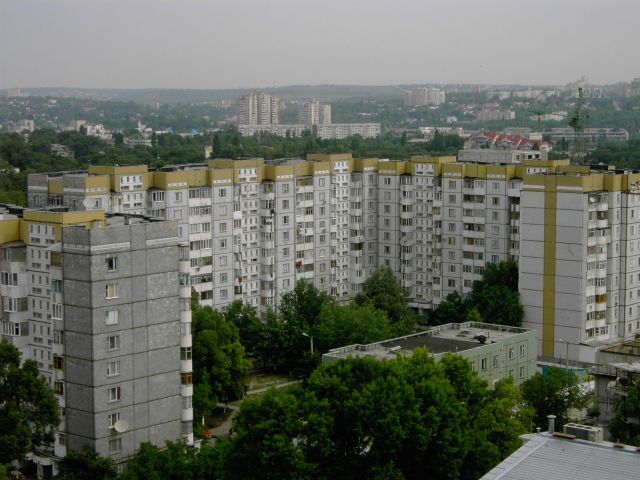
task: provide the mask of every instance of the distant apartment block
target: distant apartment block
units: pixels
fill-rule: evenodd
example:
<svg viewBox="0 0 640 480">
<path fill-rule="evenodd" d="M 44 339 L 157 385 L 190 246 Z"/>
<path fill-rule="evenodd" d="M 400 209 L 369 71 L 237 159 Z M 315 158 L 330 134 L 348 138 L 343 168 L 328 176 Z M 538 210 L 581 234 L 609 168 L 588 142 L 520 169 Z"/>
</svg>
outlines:
<svg viewBox="0 0 640 480">
<path fill-rule="evenodd" d="M 281 123 L 280 101 L 278 97 L 270 95 L 261 91 L 253 91 L 240 97 L 237 102 L 237 123 L 240 125 L 269 125 Z"/>
<path fill-rule="evenodd" d="M 331 124 L 331 105 L 327 104 L 323 104 L 313 99 L 312 101 L 299 103 L 298 108 L 298 123 L 307 126 L 310 130 L 313 125 L 324 124 Z"/>
<path fill-rule="evenodd" d="M 583 136 L 586 140 L 592 143 L 596 143 L 604 140 L 609 141 L 623 142 L 629 140 L 629 132 L 624 129 L 602 128 L 585 128 Z M 575 133 L 573 129 L 568 127 L 558 127 L 556 128 L 552 128 L 550 132 L 545 132 L 545 135 L 548 135 L 552 141 L 556 142 L 564 139 L 569 142 L 573 142 L 575 138 Z"/>
<path fill-rule="evenodd" d="M 184 440 L 193 444 L 192 376 L 191 353 L 189 263 L 188 246 L 179 246 L 176 223 L 118 216 L 106 217 L 104 211 L 25 210 L 7 206 L 0 214 L 0 295 L 2 306 L 2 337 L 19 348 L 24 358 L 36 361 L 40 371 L 54 390 L 62 412 L 61 422 L 56 430 L 54 443 L 31 454 L 40 474 L 46 477 L 55 472 L 55 462 L 69 451 L 77 451 L 86 445 L 119 464 L 134 455 L 142 442 L 150 442 L 162 447 L 166 441 Z"/>
<path fill-rule="evenodd" d="M 508 150 L 479 148 L 469 149 L 460 150 L 458 154 L 458 161 L 465 163 L 469 162 L 490 164 L 494 163 L 517 164 L 521 163 L 526 160 L 547 160 L 548 156 L 548 152 L 544 150 Z"/>
<path fill-rule="evenodd" d="M 419 87 L 411 90 L 412 91 L 406 93 L 404 97 L 404 102 L 405 106 L 428 106 L 430 105 L 437 106 L 445 103 L 446 96 L 444 91 L 436 88 Z"/>
<path fill-rule="evenodd" d="M 358 135 L 366 139 L 371 138 L 375 138 L 381 135 L 381 123 L 361 123 L 359 124 L 319 124 L 313 126 L 313 132 L 316 137 L 320 139 L 343 139 L 351 136 Z"/>
<path fill-rule="evenodd" d="M 380 359 L 392 359 L 403 356 L 411 356 L 416 348 L 423 348 L 438 361 L 446 354 L 460 355 L 468 360 L 481 379 L 486 380 L 489 385 L 494 385 L 497 381 L 510 376 L 519 384 L 531 378 L 536 372 L 537 349 L 535 331 L 525 329 L 485 323 L 464 322 L 437 326 L 427 331 L 365 345 L 358 344 L 335 348 L 322 355 L 322 362 L 326 363 L 345 358 L 370 357 Z"/>
<path fill-rule="evenodd" d="M 305 132 L 310 131 L 310 127 L 305 124 L 283 124 L 261 125 L 253 125 L 241 124 L 237 126 L 239 131 L 242 136 L 252 136 L 256 134 L 260 134 L 265 133 L 282 137 L 300 137 Z"/>
<path fill-rule="evenodd" d="M 484 110 L 475 113 L 476 119 L 478 121 L 484 122 L 489 121 L 512 120 L 515 119 L 515 112 L 510 110 Z"/>
</svg>

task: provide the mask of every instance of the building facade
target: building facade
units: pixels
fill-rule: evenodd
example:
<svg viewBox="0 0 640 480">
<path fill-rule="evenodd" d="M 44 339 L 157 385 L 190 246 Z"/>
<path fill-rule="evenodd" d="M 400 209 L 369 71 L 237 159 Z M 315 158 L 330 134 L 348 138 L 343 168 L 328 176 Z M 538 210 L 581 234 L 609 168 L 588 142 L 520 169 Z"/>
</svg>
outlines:
<svg viewBox="0 0 640 480">
<path fill-rule="evenodd" d="M 316 100 L 312 100 L 308 102 L 301 102 L 298 106 L 298 123 L 307 126 L 307 128 L 311 128 L 311 126 L 319 124 L 331 124 L 331 105 L 327 104 L 322 104 Z"/>
<path fill-rule="evenodd" d="M 363 123 L 353 124 L 318 124 L 313 126 L 313 132 L 316 137 L 320 139 L 343 139 L 351 136 L 358 135 L 364 138 L 375 138 L 381 135 L 381 123 Z"/>
<path fill-rule="evenodd" d="M 405 93 L 404 100 L 405 106 L 426 106 L 430 105 L 437 106 L 445 103 L 446 95 L 444 91 L 440 89 L 434 88 L 419 87 L 411 90 L 410 92 Z"/>
<path fill-rule="evenodd" d="M 177 226 L 172 222 L 146 220 L 141 218 L 106 217 L 103 211 L 76 212 L 43 210 L 16 210 L 14 214 L 5 212 L 0 220 L 0 296 L 2 300 L 2 337 L 18 347 L 24 359 L 32 359 L 55 392 L 62 414 L 53 445 L 30 454 L 41 475 L 55 472 L 55 462 L 70 450 L 77 451 L 86 445 L 119 464 L 134 455 L 142 441 L 160 445 L 181 439 L 193 444 L 192 382 L 188 248 L 178 246 Z"/>
<path fill-rule="evenodd" d="M 455 354 L 466 358 L 480 377 L 490 385 L 494 385 L 498 380 L 511 376 L 518 385 L 535 375 L 537 357 L 535 332 L 525 329 L 485 323 L 464 322 L 441 325 L 423 332 L 365 345 L 356 344 L 332 349 L 322 356 L 323 363 L 351 357 L 372 357 L 380 359 L 391 359 L 405 355 L 412 355 L 415 348 L 424 348 L 439 362 L 445 354 Z"/>
<path fill-rule="evenodd" d="M 237 120 L 239 125 L 264 125 L 279 124 L 281 116 L 280 107 L 280 101 L 278 97 L 270 95 L 261 91 L 253 91 L 240 97 L 237 102 Z"/>
<path fill-rule="evenodd" d="M 488 264 L 514 258 L 520 263 L 520 287 L 525 313 L 525 327 L 536 330 L 541 356 L 562 357 L 568 344 L 570 360 L 593 361 L 596 346 L 640 334 L 640 173 L 571 166 L 567 160 L 518 159 L 508 164 L 460 162 L 453 157 L 414 157 L 409 160 L 354 159 L 348 154 L 336 155 L 310 155 L 305 159 L 259 160 L 211 160 L 206 164 L 175 166 L 152 172 L 145 167 L 91 167 L 90 171 L 29 175 L 29 204 L 33 206 L 62 205 L 81 210 L 105 209 L 111 213 L 144 214 L 177 222 L 179 240 L 189 243 L 190 281 L 204 304 L 223 309 L 236 299 L 251 304 L 262 314 L 279 303 L 282 294 L 292 290 L 297 280 L 304 278 L 341 301 L 354 297 L 377 267 L 388 266 L 398 276 L 414 308 L 425 314 L 454 292 L 468 294 Z"/>
<path fill-rule="evenodd" d="M 536 329 L 541 343 L 539 351 L 545 357 L 558 357 L 568 349 L 568 359 L 594 363 L 596 347 L 622 339 L 630 339 L 640 332 L 640 185 L 640 173 L 591 167 L 567 166 L 556 172 L 530 176 L 526 179 L 521 193 L 520 292 L 525 311 L 525 326 Z"/>
</svg>

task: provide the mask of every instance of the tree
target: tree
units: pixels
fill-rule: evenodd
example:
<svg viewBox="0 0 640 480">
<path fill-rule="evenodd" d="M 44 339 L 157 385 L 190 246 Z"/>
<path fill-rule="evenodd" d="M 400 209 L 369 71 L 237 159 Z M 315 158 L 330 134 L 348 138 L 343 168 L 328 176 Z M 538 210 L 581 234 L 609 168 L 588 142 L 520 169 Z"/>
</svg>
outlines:
<svg viewBox="0 0 640 480">
<path fill-rule="evenodd" d="M 263 324 L 258 317 L 255 310 L 252 306 L 241 301 L 234 301 L 228 308 L 225 314 L 225 318 L 233 323 L 238 330 L 241 343 L 250 355 L 255 355 L 255 350 L 260 341 L 261 332 L 263 328 Z"/>
<path fill-rule="evenodd" d="M 167 442 L 165 448 L 161 449 L 149 443 L 143 443 L 137 453 L 128 463 L 125 472 L 120 476 L 120 480 L 205 480 L 221 478 L 220 467 L 220 450 L 204 443 L 200 449 L 195 449 L 180 442 Z"/>
<path fill-rule="evenodd" d="M 314 327 L 324 305 L 331 303 L 332 299 L 327 293 L 319 291 L 311 282 L 303 279 L 298 281 L 295 286 L 293 291 L 287 292 L 282 297 L 279 306 L 279 311 L 285 321 L 289 323 L 294 323 L 303 329 L 310 329 Z"/>
<path fill-rule="evenodd" d="M 613 440 L 640 447 L 640 383 L 636 383 L 636 385 L 631 389 L 626 398 L 623 399 L 609 425 L 610 437 Z"/>
<path fill-rule="evenodd" d="M 551 414 L 556 415 L 556 425 L 561 426 L 568 422 L 568 413 L 570 409 L 579 409 L 585 406 L 587 400 L 580 387 L 578 377 L 574 372 L 557 368 L 550 368 L 543 374 L 537 373 L 521 385 L 522 395 L 526 402 L 535 412 L 534 423 L 543 429 L 548 423 L 547 416 Z"/>
<path fill-rule="evenodd" d="M 193 400 L 198 407 L 207 408 L 220 402 L 225 402 L 241 398 L 245 394 L 244 378 L 251 366 L 251 362 L 246 358 L 244 349 L 239 340 L 238 329 L 221 314 L 208 307 L 201 307 L 192 300 L 192 316 L 194 380 L 196 384 L 196 392 L 204 397 Z M 204 411 L 199 413 L 205 414 L 209 412 Z"/>
<path fill-rule="evenodd" d="M 434 479 L 478 478 L 521 444 L 517 436 L 528 429 L 520 394 L 512 381 L 498 382 L 496 391 L 491 391 L 472 369 L 468 361 L 458 356 L 446 356 L 439 365 L 424 350 L 418 349 L 412 355 L 381 361 L 369 357 L 351 358 L 325 364 L 312 373 L 304 390 L 297 386 L 290 390 L 271 390 L 265 397 L 253 399 L 244 403 L 234 425 L 235 436 L 231 441 L 225 461 L 225 474 L 230 478 L 333 478 L 424 478 L 425 474 Z M 491 456 L 484 458 L 476 452 L 491 452 Z"/>
<path fill-rule="evenodd" d="M 116 465 L 110 458 L 104 458 L 100 456 L 90 448 L 85 446 L 81 451 L 70 451 L 58 464 L 58 474 L 55 479 L 62 480 L 115 480 L 118 476 Z"/>
<path fill-rule="evenodd" d="M 461 295 L 456 290 L 447 296 L 444 301 L 440 303 L 431 316 L 430 322 L 436 325 L 439 325 L 451 323 L 460 323 L 467 317 L 467 307 Z"/>
<path fill-rule="evenodd" d="M 52 391 L 38 371 L 37 362 L 28 359 L 20 365 L 20 352 L 11 344 L 3 340 L 0 344 L 0 451 L 3 455 L 3 462 L 9 463 L 15 460 L 22 460 L 26 453 L 53 440 L 53 430 L 58 424 L 60 420 L 58 403 Z"/>
<path fill-rule="evenodd" d="M 234 438 L 225 456 L 224 463 L 225 479 L 294 479 L 313 478 L 311 465 L 307 462 L 300 444 L 296 442 L 303 430 L 301 419 L 302 406 L 299 397 L 299 391 L 295 389 L 288 391 L 271 389 L 261 398 L 250 398 L 243 402 L 239 413 L 234 422 Z"/>
<path fill-rule="evenodd" d="M 344 305 L 328 304 L 321 310 L 313 335 L 316 340 L 316 346 L 321 353 L 333 348 L 357 343 L 366 344 L 387 339 L 393 338 L 393 329 L 386 315 L 383 311 L 375 309 L 372 305 L 366 304 L 361 306 L 354 303 Z"/>
<path fill-rule="evenodd" d="M 363 291 L 356 296 L 355 301 L 360 305 L 370 302 L 375 308 L 385 312 L 394 329 L 396 335 L 403 335 L 411 332 L 415 326 L 416 318 L 415 314 L 409 307 L 409 300 L 398 279 L 389 267 L 383 267 L 378 269 L 363 283 Z"/>
</svg>

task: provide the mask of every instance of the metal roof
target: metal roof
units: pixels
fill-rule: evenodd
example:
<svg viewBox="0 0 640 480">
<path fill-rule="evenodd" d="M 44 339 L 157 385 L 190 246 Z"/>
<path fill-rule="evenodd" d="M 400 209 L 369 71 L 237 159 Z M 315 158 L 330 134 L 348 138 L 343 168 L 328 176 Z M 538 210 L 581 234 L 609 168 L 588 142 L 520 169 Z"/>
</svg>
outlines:
<svg viewBox="0 0 640 480">
<path fill-rule="evenodd" d="M 565 439 L 551 436 L 546 433 L 530 436 L 528 442 L 480 479 L 483 480 L 621 480 L 637 480 L 640 476 L 640 453 L 633 447 L 615 448 L 613 443 Z"/>
</svg>

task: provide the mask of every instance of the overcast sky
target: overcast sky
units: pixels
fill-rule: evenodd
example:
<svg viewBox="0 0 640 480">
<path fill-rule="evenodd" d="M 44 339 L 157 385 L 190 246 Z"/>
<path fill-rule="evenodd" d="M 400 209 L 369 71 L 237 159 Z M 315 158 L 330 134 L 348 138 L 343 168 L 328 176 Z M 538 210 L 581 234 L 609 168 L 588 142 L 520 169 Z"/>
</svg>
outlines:
<svg viewBox="0 0 640 480">
<path fill-rule="evenodd" d="M 121 88 L 240 88 L 308 84 L 508 83 L 533 84 L 564 84 L 586 74 L 595 83 L 612 83 L 640 76 L 640 0 L 173 0 L 0 0 L 0 88 L 46 86 Z"/>
</svg>

